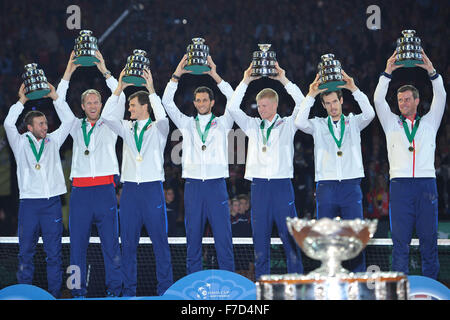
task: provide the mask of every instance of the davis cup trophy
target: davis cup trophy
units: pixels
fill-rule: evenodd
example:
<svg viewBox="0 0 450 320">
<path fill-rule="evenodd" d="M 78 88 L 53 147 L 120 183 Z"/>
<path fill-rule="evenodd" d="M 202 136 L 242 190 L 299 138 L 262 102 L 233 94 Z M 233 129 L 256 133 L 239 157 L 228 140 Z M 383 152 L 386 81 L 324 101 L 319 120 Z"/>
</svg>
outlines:
<svg viewBox="0 0 450 320">
<path fill-rule="evenodd" d="M 276 53 L 273 51 L 268 51 L 272 44 L 258 44 L 260 51 L 253 52 L 252 68 L 252 72 L 251 76 L 264 76 L 262 77 L 271 76 L 275 76 L 278 74 L 275 67 L 276 59 Z"/>
<path fill-rule="evenodd" d="M 257 298 L 264 300 L 398 300 L 404 300 L 408 298 L 409 284 L 405 275 L 397 272 L 386 272 L 352 273 L 340 266 L 342 261 L 354 258 L 362 251 L 374 234 L 377 226 L 377 220 L 347 220 L 323 218 L 318 220 L 310 220 L 294 218 L 287 218 L 288 230 L 308 257 L 322 261 L 322 266 L 306 275 L 295 274 L 277 275 L 263 275 L 256 284 L 257 290 Z"/>
<path fill-rule="evenodd" d="M 206 41 L 202 38 L 193 38 L 192 41 L 193 43 L 187 46 L 187 64 L 185 67 L 186 70 L 192 71 L 191 74 L 200 75 L 207 71 L 211 70 L 207 63 L 207 58 L 209 54 L 209 47 L 203 43 Z"/>
<path fill-rule="evenodd" d="M 99 62 L 99 59 L 95 55 L 96 51 L 98 50 L 97 39 L 92 35 L 92 31 L 88 30 L 81 30 L 79 36 L 75 39 L 74 52 L 74 56 L 75 64 L 79 64 L 79 65 L 88 67 L 89 66 L 95 66 L 94 62 Z"/>
<path fill-rule="evenodd" d="M 396 65 L 404 65 L 404 67 L 414 67 L 418 64 L 423 64 L 421 50 L 422 52 L 421 42 L 420 38 L 414 36 L 415 34 L 415 30 L 403 30 L 402 32 L 403 36 L 397 40 L 397 45 L 396 49 L 397 53 Z"/>
<path fill-rule="evenodd" d="M 24 80 L 25 90 L 25 94 L 28 99 L 32 100 L 36 100 L 42 98 L 50 92 L 50 87 L 48 86 L 47 79 L 42 69 L 38 69 L 38 65 L 36 63 L 33 63 L 25 65 L 25 70 L 26 70 L 24 74 L 22 74 L 22 79 Z"/>
<path fill-rule="evenodd" d="M 146 51 L 138 49 L 134 49 L 132 55 L 127 58 L 127 62 L 125 66 L 125 71 L 123 79 L 124 82 L 131 83 L 136 86 L 145 86 L 146 81 L 143 77 L 144 68 L 149 68 L 150 62 L 146 55 L 147 55 Z"/>
<path fill-rule="evenodd" d="M 327 88 L 327 91 L 335 91 L 339 90 L 338 86 L 345 85 L 345 81 L 343 81 L 343 77 L 341 72 L 342 70 L 341 65 L 339 61 L 334 59 L 334 54 L 328 53 L 330 54 L 325 54 L 321 56 L 321 61 L 318 65 L 318 70 L 320 82 L 319 89 Z"/>
</svg>

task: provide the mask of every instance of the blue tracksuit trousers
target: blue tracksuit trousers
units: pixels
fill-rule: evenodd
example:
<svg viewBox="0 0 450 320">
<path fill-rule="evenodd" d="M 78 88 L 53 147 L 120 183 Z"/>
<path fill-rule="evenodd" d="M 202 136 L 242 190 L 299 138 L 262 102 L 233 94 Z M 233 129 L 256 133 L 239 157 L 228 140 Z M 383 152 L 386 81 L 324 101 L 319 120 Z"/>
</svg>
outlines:
<svg viewBox="0 0 450 320">
<path fill-rule="evenodd" d="M 287 262 L 287 273 L 303 273 L 303 268 L 300 249 L 293 238 L 289 233 L 286 222 L 286 217 L 297 217 L 295 205 L 295 197 L 291 180 L 289 179 L 265 179 L 253 178 L 251 186 L 251 213 L 253 236 L 255 255 L 255 278 L 259 279 L 261 275 L 270 274 L 270 241 L 273 223 L 276 223 L 279 235 L 283 244 Z"/>
<path fill-rule="evenodd" d="M 41 232 L 43 242 L 44 250 L 46 254 L 47 269 L 48 291 L 58 299 L 60 296 L 62 281 L 62 264 L 61 251 L 62 247 L 61 243 L 62 231 L 62 218 L 61 203 L 59 195 L 48 199 L 21 199 L 19 204 L 18 225 L 19 250 L 17 279 L 19 284 L 32 284 L 34 272 L 34 265 L 33 261 L 36 245 Z"/>
<path fill-rule="evenodd" d="M 188 274 L 202 270 L 202 239 L 206 222 L 207 219 L 211 226 L 214 239 L 218 263 L 220 269 L 234 272 L 235 269 L 229 208 L 228 203 L 228 195 L 224 178 L 203 180 L 187 178 L 185 184 L 184 202 L 185 206 L 185 221 L 187 244 L 187 257 L 186 266 Z"/>
<path fill-rule="evenodd" d="M 70 202 L 69 227 L 70 235 L 70 265 L 77 265 L 80 269 L 81 274 L 80 289 L 72 289 L 73 296 L 85 296 L 87 292 L 86 283 L 86 259 L 92 223 L 95 223 L 98 231 L 104 260 L 106 289 L 109 293 L 119 297 L 122 287 L 122 278 L 120 270 L 121 262 L 121 258 L 118 230 L 117 200 L 113 184 L 88 187 L 72 187 Z"/>
<path fill-rule="evenodd" d="M 320 219 L 326 217 L 332 219 L 338 217 L 349 220 L 356 219 L 363 219 L 362 192 L 360 186 L 361 178 L 352 179 L 337 181 L 339 180 L 329 180 L 316 182 L 316 197 L 317 219 Z M 366 272 L 365 255 L 364 251 L 356 257 L 344 263 L 344 267 L 348 267 L 353 272 Z"/>
<path fill-rule="evenodd" d="M 157 294 L 162 295 L 173 283 L 172 265 L 167 233 L 167 218 L 165 200 L 161 181 L 139 183 L 127 182 L 123 183 L 123 189 L 120 201 L 120 210 L 119 214 L 120 222 L 120 235 L 122 246 L 122 256 L 123 296 L 136 296 L 137 280 L 137 248 L 139 243 L 140 233 L 144 224 L 152 242 L 156 262 Z"/>
<path fill-rule="evenodd" d="M 422 271 L 423 275 L 437 280 L 439 270 L 438 249 L 437 245 L 438 215 L 438 196 L 436 182 L 436 178 L 393 178 L 390 183 L 390 224 L 393 243 L 392 262 L 392 270 L 409 274 L 409 245 L 411 241 L 414 228 L 419 239 L 420 244 L 419 246 L 422 262 Z"/>
</svg>

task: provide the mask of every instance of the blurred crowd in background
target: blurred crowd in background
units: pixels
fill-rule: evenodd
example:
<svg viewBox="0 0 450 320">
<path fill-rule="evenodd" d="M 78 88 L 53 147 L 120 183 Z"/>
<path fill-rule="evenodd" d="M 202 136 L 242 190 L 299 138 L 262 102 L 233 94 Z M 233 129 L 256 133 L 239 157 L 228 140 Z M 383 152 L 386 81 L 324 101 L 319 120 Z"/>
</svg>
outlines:
<svg viewBox="0 0 450 320">
<path fill-rule="evenodd" d="M 403 29 L 415 29 L 425 51 L 444 80 L 447 92 L 449 92 L 449 48 L 450 30 L 447 26 L 450 15 L 448 1 L 415 0 L 383 1 L 379 3 L 381 18 L 380 30 L 369 29 L 365 23 L 369 16 L 365 11 L 372 1 L 334 1 L 316 0 L 294 1 L 281 0 L 275 1 L 254 0 L 236 1 L 223 0 L 125 1 L 47 1 L 45 6 L 33 1 L 0 1 L 0 29 L 3 35 L 0 51 L 0 121 L 2 125 L 10 107 L 18 100 L 17 94 L 25 64 L 36 62 L 44 71 L 50 83 L 57 86 L 63 74 L 79 30 L 70 30 L 67 26 L 67 7 L 74 4 L 79 6 L 81 14 L 81 29 L 90 29 L 98 39 L 124 11 L 129 9 L 129 14 L 99 47 L 108 68 L 117 79 L 133 49 L 142 49 L 147 51 L 157 94 L 161 97 L 165 87 L 192 38 L 203 36 L 221 77 L 235 88 L 241 80 L 245 69 L 250 65 L 253 51 L 258 50 L 258 43 L 270 43 L 280 65 L 290 80 L 299 86 L 305 96 L 316 74 L 321 55 L 333 52 L 344 68 L 373 104 L 373 94 L 380 74 L 384 69 L 388 58 L 393 52 Z M 389 167 L 384 133 L 377 118 L 363 131 L 361 144 L 366 175 L 362 182 L 365 217 L 388 220 Z M 315 218 L 313 141 L 311 136 L 298 131 L 295 140 L 294 179 L 297 212 L 300 217 Z M 0 236 L 16 236 L 18 199 L 15 162 L 3 128 L 0 124 Z M 181 177 L 181 165 L 171 161 L 171 151 L 181 140 L 170 141 L 174 126 L 172 122 L 165 152 L 165 189 L 169 222 L 169 236 L 184 236 L 184 210 L 183 203 L 184 181 Z M 245 164 L 230 162 L 230 177 L 227 181 L 230 200 L 230 217 L 233 227 L 233 236 L 251 236 L 249 181 L 244 179 Z M 439 197 L 439 220 L 450 220 L 450 114 L 447 106 L 436 141 L 436 169 Z M 432 87 L 425 70 L 417 67 L 395 71 L 387 97 L 393 112 L 397 112 L 396 89 L 403 84 L 414 84 L 421 93 L 420 114 L 428 112 L 432 98 Z M 107 87 L 103 77 L 96 67 L 77 69 L 71 80 L 67 101 L 76 115 L 81 117 L 80 95 L 85 89 L 94 88 L 101 91 L 104 104 L 111 93 Z M 199 76 L 185 75 L 181 80 L 174 100 L 184 114 L 195 115 L 192 91 L 199 85 L 210 86 L 216 94 L 215 114 L 222 116 L 226 102 L 212 78 L 206 75 Z M 295 104 L 278 81 L 262 79 L 252 83 L 241 106 L 248 115 L 257 116 L 255 101 L 256 92 L 265 87 L 273 87 L 280 94 L 279 115 L 290 116 Z M 63 196 L 65 224 L 67 231 L 72 139 L 70 136 L 60 150 L 69 192 Z M 33 108 L 43 111 L 49 122 L 49 132 L 55 130 L 60 122 L 49 99 L 26 102 L 24 114 Z M 344 92 L 344 113 L 360 113 L 359 108 L 349 92 Z M 325 116 L 326 112 L 317 100 L 311 116 Z M 117 155 L 121 163 L 122 141 L 118 138 Z M 121 188 L 118 176 L 117 191 L 119 206 Z M 126 96 L 140 88 L 126 88 Z M 17 124 L 22 133 L 25 129 L 20 118 Z"/>
</svg>

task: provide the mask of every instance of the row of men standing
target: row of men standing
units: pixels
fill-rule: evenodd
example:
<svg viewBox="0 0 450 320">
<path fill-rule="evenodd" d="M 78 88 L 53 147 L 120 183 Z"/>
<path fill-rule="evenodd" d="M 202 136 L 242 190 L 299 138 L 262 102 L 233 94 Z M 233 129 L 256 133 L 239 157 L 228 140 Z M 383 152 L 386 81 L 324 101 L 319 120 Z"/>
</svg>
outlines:
<svg viewBox="0 0 450 320">
<path fill-rule="evenodd" d="M 19 90 L 19 101 L 12 106 L 5 120 L 5 130 L 16 160 L 20 195 L 19 218 L 19 266 L 17 274 L 19 283 L 31 283 L 34 271 L 33 262 L 34 249 L 41 231 L 47 258 L 48 291 L 59 298 L 62 282 L 61 253 L 62 225 L 60 195 L 66 191 L 58 150 L 69 134 L 73 137 L 73 153 L 71 175 L 72 185 L 69 220 L 70 242 L 70 264 L 79 266 L 81 273 L 81 286 L 71 291 L 74 297 L 86 296 L 86 257 L 91 225 L 96 223 L 102 245 L 107 296 L 135 296 L 137 285 L 137 262 L 136 255 L 141 229 L 144 224 L 152 241 L 156 260 L 157 294 L 162 295 L 173 282 L 171 259 L 167 236 L 167 218 L 162 184 L 164 180 L 163 154 L 169 132 L 169 122 L 166 113 L 183 135 L 182 176 L 185 180 L 185 221 L 187 248 L 186 270 L 188 274 L 202 270 L 202 236 L 207 219 L 211 227 L 220 269 L 234 271 L 234 260 L 227 192 L 225 180 L 228 176 L 228 133 L 235 121 L 248 137 L 245 179 L 251 180 L 251 217 L 255 258 L 255 279 L 270 272 L 270 237 L 274 221 L 285 249 L 288 273 L 303 273 L 300 250 L 287 230 L 286 217 L 297 217 L 292 183 L 293 173 L 294 137 L 298 129 L 314 137 L 314 147 L 317 218 L 340 216 L 344 219 L 363 218 L 360 183 L 364 175 L 361 148 L 360 132 L 374 119 L 375 113 L 366 95 L 357 88 L 353 79 L 343 71 L 345 84 L 341 88 L 350 90 L 363 113 L 344 116 L 342 112 L 342 91 L 326 92 L 319 88 L 318 75 L 309 87 L 308 95 L 304 97 L 300 89 L 286 78 L 285 71 L 277 65 L 278 75 L 272 78 L 280 81 L 296 103 L 291 116 L 281 117 L 277 114 L 278 94 L 270 88 L 263 89 L 256 97 L 260 117 L 250 117 L 239 108 L 250 82 L 256 80 L 249 67 L 235 90 L 218 75 L 213 60 L 209 56 L 210 74 L 228 101 L 223 116 L 213 115 L 214 93 L 209 87 L 199 87 L 194 92 L 194 104 L 198 112 L 194 118 L 183 114 L 173 102 L 179 79 L 185 74 L 186 55 L 180 62 L 166 87 L 162 100 L 156 95 L 150 70 L 144 70 L 147 91 L 138 91 L 128 97 L 130 120 L 124 120 L 126 98 L 123 90 L 130 85 L 123 81 L 123 70 L 118 82 L 107 69 L 101 53 L 97 51 L 97 65 L 112 93 L 102 110 L 101 94 L 90 88 L 81 96 L 81 106 L 85 113 L 84 119 L 76 118 L 65 100 L 70 79 L 77 67 L 71 55 L 64 75 L 56 90 L 52 85 L 48 96 L 52 99 L 62 126 L 48 135 L 45 115 L 38 111 L 31 111 L 23 117 L 29 131 L 20 135 L 15 124 L 27 101 L 23 84 Z M 417 89 L 411 86 L 402 86 L 397 93 L 400 116 L 392 113 L 385 99 L 392 72 L 396 69 L 394 53 L 389 59 L 375 92 L 375 106 L 387 140 L 391 183 L 390 206 L 391 229 L 393 240 L 393 269 L 408 273 L 409 242 L 415 225 L 420 241 L 424 275 L 436 278 L 439 270 L 437 254 L 437 195 L 434 167 L 434 153 L 436 133 L 443 115 L 446 95 L 442 80 L 425 53 L 422 66 L 429 74 L 433 86 L 434 98 L 429 112 L 421 118 L 417 114 L 419 98 Z M 124 140 L 121 176 L 123 186 L 120 211 L 118 216 L 113 177 L 120 173 L 115 148 L 118 135 Z M 318 94 L 329 117 L 309 119 L 310 110 Z M 353 271 L 365 271 L 364 253 L 354 260 Z M 119 219 L 121 247 L 119 243 Z"/>
</svg>

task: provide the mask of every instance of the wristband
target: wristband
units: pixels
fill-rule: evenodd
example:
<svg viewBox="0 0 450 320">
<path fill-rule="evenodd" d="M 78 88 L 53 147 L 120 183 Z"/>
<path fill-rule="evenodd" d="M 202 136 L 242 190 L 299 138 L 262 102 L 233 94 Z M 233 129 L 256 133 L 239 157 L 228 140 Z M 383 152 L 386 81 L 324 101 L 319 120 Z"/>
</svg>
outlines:
<svg viewBox="0 0 450 320">
<path fill-rule="evenodd" d="M 182 78 L 174 74 L 172 74 L 172 78 L 177 80 L 181 80 L 179 79 Z"/>
<path fill-rule="evenodd" d="M 389 74 L 383 71 L 381 74 L 381 76 L 384 76 L 390 79 L 392 79 L 392 74 Z"/>
<path fill-rule="evenodd" d="M 111 72 L 109 71 L 105 71 L 107 72 L 103 73 L 103 75 L 105 78 L 109 75 L 111 75 Z"/>
<path fill-rule="evenodd" d="M 438 76 L 436 69 L 432 69 L 434 70 L 430 73 L 428 73 L 429 76 L 431 80 L 433 80 L 437 78 Z"/>
</svg>

